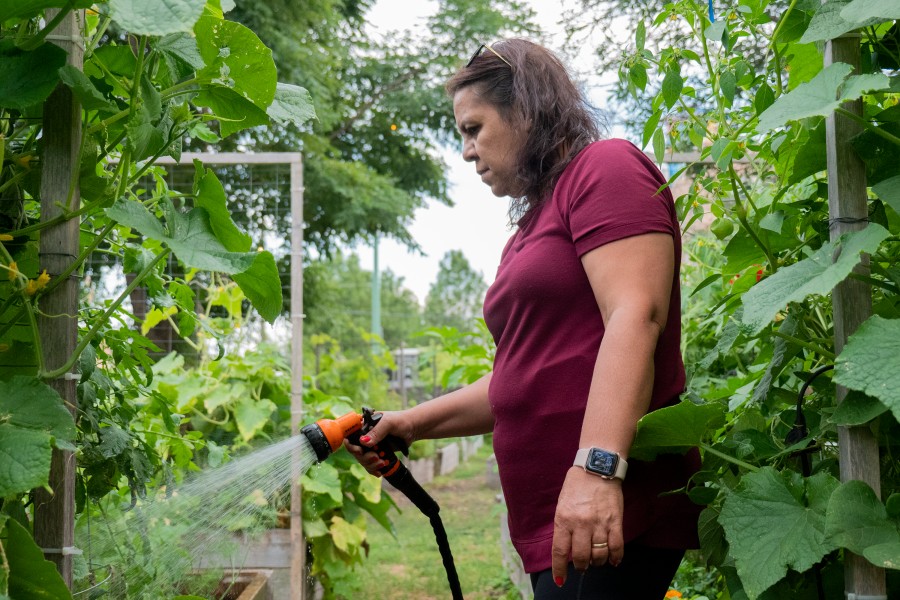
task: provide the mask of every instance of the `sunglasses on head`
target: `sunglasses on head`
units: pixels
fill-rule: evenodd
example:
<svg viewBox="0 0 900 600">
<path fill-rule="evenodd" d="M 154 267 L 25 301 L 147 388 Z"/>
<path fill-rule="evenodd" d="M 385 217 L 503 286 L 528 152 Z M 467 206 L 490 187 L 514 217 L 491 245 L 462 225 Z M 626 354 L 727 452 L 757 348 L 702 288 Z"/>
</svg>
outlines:
<svg viewBox="0 0 900 600">
<path fill-rule="evenodd" d="M 470 67 L 477 58 L 482 54 L 483 50 L 487 49 L 495 55 L 507 65 L 512 69 L 512 64 L 493 48 L 488 44 L 482 43 L 475 52 L 470 59 L 466 65 L 466 68 Z"/>
</svg>

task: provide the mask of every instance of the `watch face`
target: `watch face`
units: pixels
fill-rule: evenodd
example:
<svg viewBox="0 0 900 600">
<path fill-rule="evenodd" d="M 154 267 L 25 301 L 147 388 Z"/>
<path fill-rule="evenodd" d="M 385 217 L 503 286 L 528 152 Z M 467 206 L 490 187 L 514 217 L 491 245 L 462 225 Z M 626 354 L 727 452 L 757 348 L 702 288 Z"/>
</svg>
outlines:
<svg viewBox="0 0 900 600">
<path fill-rule="evenodd" d="M 587 469 L 600 475 L 609 477 L 614 476 L 619 458 L 615 453 L 605 451 L 594 447 L 589 454 L 586 467 Z"/>
</svg>

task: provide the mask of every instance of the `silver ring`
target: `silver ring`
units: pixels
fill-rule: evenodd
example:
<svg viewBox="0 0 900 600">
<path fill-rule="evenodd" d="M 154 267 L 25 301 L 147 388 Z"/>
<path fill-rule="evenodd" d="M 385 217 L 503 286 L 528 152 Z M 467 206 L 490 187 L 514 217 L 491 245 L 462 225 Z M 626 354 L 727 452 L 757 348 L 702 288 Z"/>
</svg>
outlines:
<svg viewBox="0 0 900 600">
<path fill-rule="evenodd" d="M 602 543 L 593 543 L 592 546 L 594 548 L 600 548 L 598 549 L 606 548 L 608 547 L 608 543 L 604 542 L 600 542 Z"/>
</svg>

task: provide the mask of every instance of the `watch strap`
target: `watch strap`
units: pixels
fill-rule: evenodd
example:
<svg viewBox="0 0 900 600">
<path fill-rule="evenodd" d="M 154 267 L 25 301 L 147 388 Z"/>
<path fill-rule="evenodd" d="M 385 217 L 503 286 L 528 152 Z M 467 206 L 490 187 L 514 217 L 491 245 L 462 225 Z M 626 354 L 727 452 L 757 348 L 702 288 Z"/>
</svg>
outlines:
<svg viewBox="0 0 900 600">
<path fill-rule="evenodd" d="M 586 472 L 600 476 L 587 468 L 587 465 L 591 451 L 594 447 L 588 448 L 579 448 L 576 454 L 573 465 L 583 468 Z M 610 476 L 605 478 L 624 480 L 628 466 L 626 461 L 617 453 L 598 448 L 597 449 L 614 454 L 618 457 L 616 468 L 615 472 Z"/>
</svg>

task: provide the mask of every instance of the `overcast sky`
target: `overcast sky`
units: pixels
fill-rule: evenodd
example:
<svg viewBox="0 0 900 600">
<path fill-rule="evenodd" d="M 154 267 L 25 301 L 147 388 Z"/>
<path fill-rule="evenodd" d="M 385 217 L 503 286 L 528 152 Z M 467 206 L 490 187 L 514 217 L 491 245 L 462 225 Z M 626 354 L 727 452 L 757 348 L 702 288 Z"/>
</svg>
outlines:
<svg viewBox="0 0 900 600">
<path fill-rule="evenodd" d="M 422 256 L 411 253 L 395 242 L 383 239 L 379 248 L 379 260 L 382 270 L 389 269 L 404 279 L 404 285 L 415 293 L 422 304 L 429 288 L 435 280 L 441 258 L 448 250 L 461 250 L 475 270 L 481 272 L 489 285 L 493 280 L 502 249 L 511 232 L 507 226 L 508 199 L 494 197 L 476 174 L 474 165 L 464 162 L 456 150 L 446 150 L 444 158 L 449 167 L 450 195 L 455 204 L 452 209 L 434 201 L 416 213 L 410 232 L 426 254 Z M 436 2 L 429 1 L 411 2 L 407 0 L 378 0 L 367 18 L 376 33 L 421 28 L 426 17 L 436 9 Z M 559 52 L 563 44 L 562 27 L 558 22 L 563 9 L 572 5 L 572 0 L 529 0 L 530 4 L 538 14 L 537 22 L 546 29 L 550 49 Z M 354 250 L 360 258 L 363 267 L 370 270 L 373 266 L 372 248 L 358 246 Z M 590 51 L 586 50 L 581 56 L 571 60 L 571 66 L 578 70 L 588 70 L 591 65 Z M 592 102 L 602 107 L 605 94 L 599 86 L 591 90 Z"/>
</svg>

